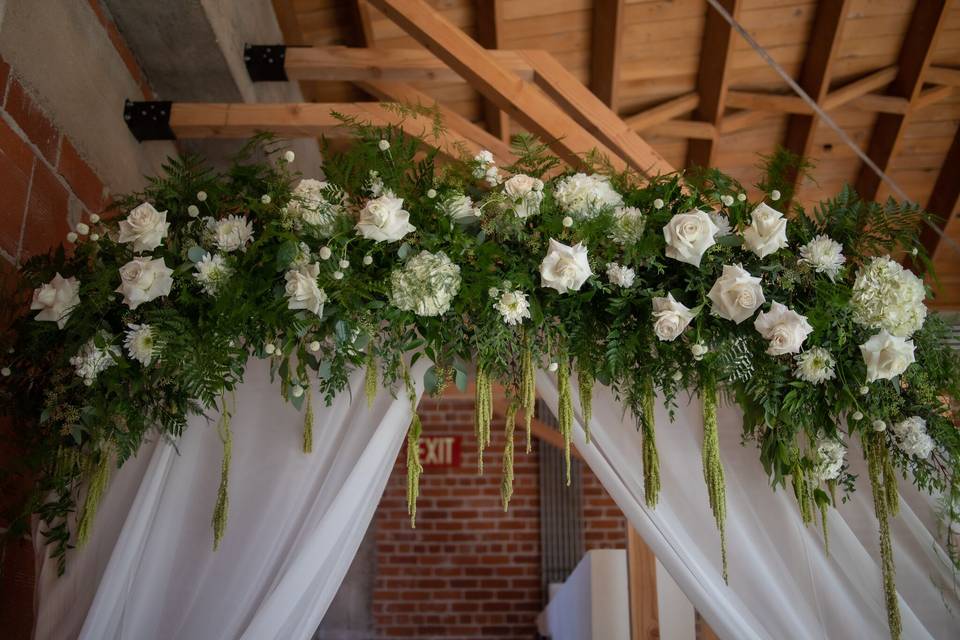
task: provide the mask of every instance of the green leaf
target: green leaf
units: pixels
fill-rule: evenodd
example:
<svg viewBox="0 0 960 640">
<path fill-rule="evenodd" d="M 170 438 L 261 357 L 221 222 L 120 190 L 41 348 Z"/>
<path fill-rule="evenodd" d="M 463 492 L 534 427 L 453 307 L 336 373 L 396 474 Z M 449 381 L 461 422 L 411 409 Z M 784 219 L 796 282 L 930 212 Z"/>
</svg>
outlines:
<svg viewBox="0 0 960 640">
<path fill-rule="evenodd" d="M 276 262 L 275 264 L 277 271 L 282 271 L 287 270 L 290 265 L 299 253 L 299 248 L 297 243 L 292 240 L 288 240 L 279 248 L 276 257 Z"/>
<path fill-rule="evenodd" d="M 188 251 L 188 257 L 193 263 L 197 263 L 201 261 L 208 253 L 205 249 L 197 245 L 193 245 Z"/>
<path fill-rule="evenodd" d="M 411 253 L 412 247 L 407 243 L 403 243 L 398 250 L 398 256 L 400 259 L 404 259 Z"/>
<path fill-rule="evenodd" d="M 465 391 L 467 387 L 468 380 L 468 376 L 466 372 L 458 369 L 455 372 L 455 383 L 457 387 L 460 391 Z"/>
<path fill-rule="evenodd" d="M 424 374 L 424 384 L 425 392 L 429 394 L 434 394 L 438 387 L 439 382 L 437 372 L 435 366 L 431 366 Z"/>
</svg>

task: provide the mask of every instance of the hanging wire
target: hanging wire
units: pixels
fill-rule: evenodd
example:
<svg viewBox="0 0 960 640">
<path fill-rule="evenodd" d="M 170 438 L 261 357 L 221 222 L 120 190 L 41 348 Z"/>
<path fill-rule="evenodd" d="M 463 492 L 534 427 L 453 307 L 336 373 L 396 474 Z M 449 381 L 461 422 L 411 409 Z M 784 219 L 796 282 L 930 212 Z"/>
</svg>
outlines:
<svg viewBox="0 0 960 640">
<path fill-rule="evenodd" d="M 827 125 L 834 130 L 843 142 L 850 147 L 865 164 L 880 177 L 902 201 L 911 201 L 905 191 L 866 154 L 856 143 L 830 116 L 772 57 L 724 7 L 720 4 L 719 0 L 706 0 L 758 54 L 790 87 L 798 96 L 802 98 Z M 943 230 L 930 220 L 924 218 L 924 222 L 939 235 L 942 241 L 947 244 L 960 256 L 960 244 L 945 234 Z M 948 216 L 953 213 L 949 211 Z"/>
</svg>

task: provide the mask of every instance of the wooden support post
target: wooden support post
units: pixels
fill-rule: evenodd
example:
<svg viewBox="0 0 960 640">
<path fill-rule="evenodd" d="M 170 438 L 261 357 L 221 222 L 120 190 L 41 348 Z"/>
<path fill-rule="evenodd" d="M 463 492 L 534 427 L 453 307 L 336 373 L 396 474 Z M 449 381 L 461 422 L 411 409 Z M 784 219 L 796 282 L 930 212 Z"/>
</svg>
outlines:
<svg viewBox="0 0 960 640">
<path fill-rule="evenodd" d="M 631 640 L 656 640 L 660 638 L 658 619 L 658 598 L 656 568 L 656 559 L 632 525 L 628 524 L 627 552 L 628 566 L 628 577 L 630 612 Z"/>
<path fill-rule="evenodd" d="M 477 41 L 484 47 L 491 50 L 502 48 L 503 32 L 502 25 L 504 0 L 480 0 L 477 4 Z M 510 135 L 510 126 L 508 114 L 503 111 L 493 102 L 487 98 L 481 97 L 485 122 L 489 132 L 504 142 L 509 143 Z"/>
<path fill-rule="evenodd" d="M 622 36 L 624 27 L 625 0 L 595 0 L 593 10 L 593 18 L 591 38 L 591 63 L 590 88 L 595 95 L 616 113 L 618 106 L 618 86 Z"/>
<path fill-rule="evenodd" d="M 907 99 L 913 105 L 920 94 L 929 61 L 947 12 L 948 0 L 924 0 L 916 3 L 901 49 L 898 64 L 898 72 L 886 94 Z M 873 129 L 867 153 L 876 165 L 885 172 L 889 171 L 907 122 L 908 114 L 884 114 L 879 115 Z M 877 197 L 881 180 L 879 176 L 863 163 L 855 184 L 856 190 L 863 199 L 872 200 Z"/>
</svg>

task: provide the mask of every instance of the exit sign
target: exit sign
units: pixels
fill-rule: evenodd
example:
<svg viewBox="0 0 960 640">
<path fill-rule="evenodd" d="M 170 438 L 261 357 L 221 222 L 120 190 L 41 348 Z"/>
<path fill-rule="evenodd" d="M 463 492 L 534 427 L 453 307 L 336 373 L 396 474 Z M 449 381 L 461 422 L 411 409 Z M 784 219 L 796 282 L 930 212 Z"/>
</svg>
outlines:
<svg viewBox="0 0 960 640">
<path fill-rule="evenodd" d="M 461 463 L 461 436 L 421 436 L 419 446 L 419 453 L 421 464 L 425 467 L 459 467 Z"/>
</svg>

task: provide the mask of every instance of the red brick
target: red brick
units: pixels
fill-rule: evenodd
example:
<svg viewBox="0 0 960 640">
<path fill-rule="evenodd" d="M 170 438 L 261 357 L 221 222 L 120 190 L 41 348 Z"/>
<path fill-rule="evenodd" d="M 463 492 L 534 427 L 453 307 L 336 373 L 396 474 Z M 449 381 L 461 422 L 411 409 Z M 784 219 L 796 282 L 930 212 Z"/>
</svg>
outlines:
<svg viewBox="0 0 960 640">
<path fill-rule="evenodd" d="M 103 184 L 97 175 L 81 157 L 68 138 L 62 138 L 58 169 L 89 212 L 96 213 L 100 212 L 103 207 L 104 201 Z"/>
<path fill-rule="evenodd" d="M 39 148 L 41 152 L 50 162 L 55 164 L 59 138 L 59 132 L 37 105 L 17 79 L 13 78 L 10 83 L 5 104 L 5 109 L 26 134 L 29 140 Z"/>
<path fill-rule="evenodd" d="M 7 83 L 10 73 L 10 67 L 0 55 L 0 97 L 2 97 L 5 93 Z"/>
<path fill-rule="evenodd" d="M 68 220 L 69 195 L 67 191 L 52 172 L 39 160 L 35 167 L 29 198 L 23 234 L 22 251 L 21 258 L 45 252 L 62 242 L 69 231 Z"/>
<path fill-rule="evenodd" d="M 4 121 L 0 119 L 0 248 L 13 258 L 17 257 L 21 231 L 29 188 L 30 179 L 34 161 L 33 152 Z"/>
</svg>

